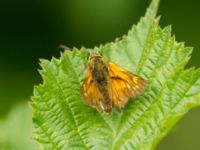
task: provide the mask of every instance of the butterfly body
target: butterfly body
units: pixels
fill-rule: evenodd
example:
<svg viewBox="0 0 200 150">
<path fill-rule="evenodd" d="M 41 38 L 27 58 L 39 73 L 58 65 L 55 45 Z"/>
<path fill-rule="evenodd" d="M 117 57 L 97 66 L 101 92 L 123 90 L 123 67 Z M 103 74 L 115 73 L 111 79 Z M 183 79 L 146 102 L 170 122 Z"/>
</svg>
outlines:
<svg viewBox="0 0 200 150">
<path fill-rule="evenodd" d="M 94 83 L 97 89 L 101 95 L 101 99 L 99 99 L 99 100 L 103 106 L 106 112 L 110 112 L 112 108 L 112 101 L 109 94 L 109 85 L 110 79 L 107 62 L 102 60 L 102 57 L 99 55 L 93 55 L 95 56 L 91 56 L 88 62 L 88 66 L 90 67 L 91 73 L 93 80 Z"/>
<path fill-rule="evenodd" d="M 117 106 L 120 108 L 125 105 L 125 103 L 129 100 L 127 99 L 133 98 L 139 95 L 143 90 L 146 84 L 146 81 L 140 77 L 114 64 L 103 59 L 101 55 L 98 53 L 91 53 L 87 64 L 86 79 L 83 84 L 81 90 L 81 92 L 86 103 L 98 109 L 99 107 L 103 107 L 104 111 L 108 113 L 112 112 L 112 107 Z"/>
</svg>

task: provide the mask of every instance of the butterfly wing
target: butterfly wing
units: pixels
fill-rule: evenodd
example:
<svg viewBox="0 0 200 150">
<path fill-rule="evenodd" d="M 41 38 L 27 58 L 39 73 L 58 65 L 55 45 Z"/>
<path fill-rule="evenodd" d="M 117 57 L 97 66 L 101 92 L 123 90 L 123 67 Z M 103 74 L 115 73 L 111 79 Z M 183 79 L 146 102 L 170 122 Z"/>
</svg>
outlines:
<svg viewBox="0 0 200 150">
<path fill-rule="evenodd" d="M 146 85 L 146 81 L 142 78 L 122 68 L 117 65 L 110 62 L 109 63 L 109 75 L 111 79 L 110 84 L 110 91 L 109 91 L 112 101 L 114 105 L 119 107 L 120 108 L 125 105 L 127 101 L 131 98 L 134 98 L 141 94 L 141 93 L 144 89 Z"/>
<path fill-rule="evenodd" d="M 81 92 L 82 96 L 87 104 L 93 107 L 98 108 L 100 105 L 101 100 L 102 102 L 102 97 L 100 93 L 94 83 L 92 77 L 91 73 L 89 69 L 87 69 L 86 78 L 86 79 L 83 84 L 81 88 Z"/>
</svg>

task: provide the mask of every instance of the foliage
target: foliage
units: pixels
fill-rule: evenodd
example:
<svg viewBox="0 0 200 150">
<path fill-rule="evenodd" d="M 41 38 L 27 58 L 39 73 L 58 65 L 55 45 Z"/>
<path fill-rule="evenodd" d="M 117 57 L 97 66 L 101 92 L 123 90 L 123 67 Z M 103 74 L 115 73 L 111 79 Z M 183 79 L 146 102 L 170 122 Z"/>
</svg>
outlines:
<svg viewBox="0 0 200 150">
<path fill-rule="evenodd" d="M 12 109 L 12 111 L 6 116 L 7 117 L 0 120 L 0 150 L 35 150 L 36 146 L 33 139 L 32 132 L 31 134 L 32 129 L 31 118 L 31 112 L 26 103 L 21 103 Z"/>
<path fill-rule="evenodd" d="M 129 31 L 127 35 L 123 36 L 121 40 L 117 39 L 115 42 L 93 48 L 96 50 L 102 50 L 104 58 L 117 64 L 145 78 L 148 82 L 148 86 L 144 93 L 135 100 L 130 100 L 128 104 L 122 109 L 114 109 L 112 115 L 107 115 L 102 112 L 99 112 L 84 104 L 80 94 L 80 88 L 85 75 L 83 71 L 87 62 L 87 53 L 88 49 L 83 48 L 79 50 L 75 48 L 71 51 L 64 52 L 59 59 L 54 58 L 50 61 L 46 60 L 41 60 L 41 65 L 42 69 L 40 72 L 43 78 L 43 84 L 35 87 L 32 102 L 33 118 L 35 138 L 40 144 L 42 149 L 68 150 L 71 149 L 110 149 L 114 150 L 121 149 L 153 149 L 157 144 L 169 131 L 174 126 L 178 120 L 192 108 L 200 105 L 200 70 L 192 68 L 183 70 L 189 59 L 193 48 L 185 47 L 183 43 L 177 43 L 174 36 L 171 36 L 171 27 L 169 26 L 162 29 L 158 26 L 159 18 L 155 17 L 158 5 L 158 0 L 153 0 L 149 8 L 146 13 L 145 17 L 141 18 L 140 22 Z"/>
</svg>

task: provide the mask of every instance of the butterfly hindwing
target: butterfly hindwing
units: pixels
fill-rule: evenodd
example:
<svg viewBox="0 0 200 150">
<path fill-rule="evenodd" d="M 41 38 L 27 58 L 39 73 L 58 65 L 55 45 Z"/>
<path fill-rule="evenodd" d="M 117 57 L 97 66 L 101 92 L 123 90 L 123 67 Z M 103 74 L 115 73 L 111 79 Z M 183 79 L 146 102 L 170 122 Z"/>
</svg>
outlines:
<svg viewBox="0 0 200 150">
<path fill-rule="evenodd" d="M 86 79 L 83 84 L 81 89 L 81 93 L 84 99 L 87 104 L 96 108 L 98 108 L 100 106 L 100 102 L 102 99 L 102 97 L 94 83 L 92 78 L 91 73 L 89 69 L 87 69 L 87 72 Z"/>
</svg>

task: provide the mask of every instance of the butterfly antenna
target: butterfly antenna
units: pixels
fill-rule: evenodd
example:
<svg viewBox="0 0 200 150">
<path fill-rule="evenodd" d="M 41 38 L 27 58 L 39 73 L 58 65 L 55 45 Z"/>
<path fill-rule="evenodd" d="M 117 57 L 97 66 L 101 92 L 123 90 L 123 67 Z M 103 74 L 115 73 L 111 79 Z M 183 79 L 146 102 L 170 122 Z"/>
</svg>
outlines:
<svg viewBox="0 0 200 150">
<path fill-rule="evenodd" d="M 61 44 L 60 46 L 59 44 L 59 49 L 67 50 L 71 51 L 72 49 L 65 45 Z"/>
</svg>

